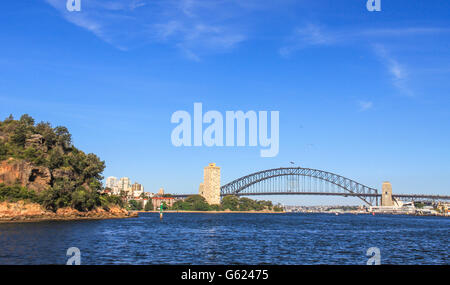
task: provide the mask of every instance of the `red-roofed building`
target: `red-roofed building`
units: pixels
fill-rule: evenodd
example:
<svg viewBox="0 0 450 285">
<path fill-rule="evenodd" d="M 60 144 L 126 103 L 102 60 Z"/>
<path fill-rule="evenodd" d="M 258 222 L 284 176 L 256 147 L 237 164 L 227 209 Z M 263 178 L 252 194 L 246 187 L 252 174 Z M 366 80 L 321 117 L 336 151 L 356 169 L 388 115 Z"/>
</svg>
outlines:
<svg viewBox="0 0 450 285">
<path fill-rule="evenodd" d="M 176 200 L 172 197 L 152 197 L 151 200 L 153 205 L 153 209 L 155 210 L 159 210 L 160 209 L 160 205 L 164 203 L 169 207 L 172 207 L 175 201 Z"/>
</svg>

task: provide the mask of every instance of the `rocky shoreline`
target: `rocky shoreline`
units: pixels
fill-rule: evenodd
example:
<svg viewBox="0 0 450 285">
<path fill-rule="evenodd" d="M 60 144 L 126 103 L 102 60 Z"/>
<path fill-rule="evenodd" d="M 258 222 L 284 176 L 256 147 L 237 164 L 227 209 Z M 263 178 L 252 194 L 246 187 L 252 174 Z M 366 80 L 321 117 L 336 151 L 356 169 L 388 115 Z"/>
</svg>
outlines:
<svg viewBox="0 0 450 285">
<path fill-rule="evenodd" d="M 85 220 L 113 219 L 137 217 L 139 213 L 131 212 L 117 206 L 113 206 L 107 211 L 103 209 L 99 208 L 92 210 L 93 211 L 81 212 L 72 208 L 62 208 L 54 212 L 46 210 L 40 205 L 36 203 L 31 203 L 23 201 L 19 201 L 14 203 L 8 202 L 0 202 L 0 223 L 32 222 L 51 221 L 62 221 Z"/>
<path fill-rule="evenodd" d="M 163 214 L 164 213 L 244 213 L 265 214 L 269 213 L 282 214 L 287 212 L 277 212 L 268 210 L 256 211 L 233 211 L 229 210 L 221 211 L 203 211 L 185 210 L 164 210 Z M 139 213 L 159 213 L 159 211 L 136 211 Z"/>
</svg>

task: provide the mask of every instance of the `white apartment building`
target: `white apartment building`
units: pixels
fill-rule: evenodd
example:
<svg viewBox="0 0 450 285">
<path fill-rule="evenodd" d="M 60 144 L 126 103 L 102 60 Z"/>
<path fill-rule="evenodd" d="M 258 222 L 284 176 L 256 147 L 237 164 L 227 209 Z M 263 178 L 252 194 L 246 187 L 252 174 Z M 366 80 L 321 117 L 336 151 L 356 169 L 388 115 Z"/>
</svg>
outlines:
<svg viewBox="0 0 450 285">
<path fill-rule="evenodd" d="M 111 189 L 111 194 L 118 195 L 124 194 L 128 199 L 136 199 L 140 198 L 143 193 L 147 198 L 154 196 L 153 195 L 155 194 L 151 193 L 144 192 L 144 186 L 136 182 L 133 184 L 131 184 L 131 180 L 127 177 L 123 177 L 119 179 L 113 176 L 111 176 L 106 178 L 105 188 Z"/>
<path fill-rule="evenodd" d="M 129 178 L 127 177 L 121 177 L 119 181 L 118 186 L 119 194 L 122 190 L 123 191 L 127 193 L 131 191 L 131 182 Z"/>
<path fill-rule="evenodd" d="M 106 179 L 106 188 L 107 188 L 113 189 L 114 186 L 117 186 L 118 181 L 116 177 L 112 176 L 111 176 Z"/>
<path fill-rule="evenodd" d="M 118 195 L 120 193 L 118 185 L 118 179 L 116 177 L 112 176 L 111 176 L 106 179 L 106 188 L 108 188 L 112 190 L 112 194 Z"/>
</svg>

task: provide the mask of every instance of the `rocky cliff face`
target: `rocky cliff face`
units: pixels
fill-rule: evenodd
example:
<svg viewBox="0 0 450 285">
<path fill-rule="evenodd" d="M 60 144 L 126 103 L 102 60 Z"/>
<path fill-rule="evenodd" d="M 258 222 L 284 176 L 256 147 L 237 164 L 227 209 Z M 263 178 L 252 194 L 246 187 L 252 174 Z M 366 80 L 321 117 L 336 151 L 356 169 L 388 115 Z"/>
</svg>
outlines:
<svg viewBox="0 0 450 285">
<path fill-rule="evenodd" d="M 36 166 L 29 162 L 11 158 L 0 162 L 0 182 L 9 185 L 18 183 L 22 186 L 34 191 L 39 192 L 46 190 L 51 187 L 52 179 L 53 178 L 50 169 L 42 166 Z M 35 134 L 26 139 L 25 148 L 32 147 L 45 153 L 49 150 L 45 145 L 45 141 L 41 134 Z"/>
<path fill-rule="evenodd" d="M 17 183 L 29 189 L 34 191 L 39 192 L 46 190 L 51 186 L 52 175 L 49 169 L 45 167 L 39 166 L 35 166 L 28 162 L 19 160 L 10 159 L 0 162 L 0 183 L 3 183 L 7 185 L 11 185 Z"/>
</svg>

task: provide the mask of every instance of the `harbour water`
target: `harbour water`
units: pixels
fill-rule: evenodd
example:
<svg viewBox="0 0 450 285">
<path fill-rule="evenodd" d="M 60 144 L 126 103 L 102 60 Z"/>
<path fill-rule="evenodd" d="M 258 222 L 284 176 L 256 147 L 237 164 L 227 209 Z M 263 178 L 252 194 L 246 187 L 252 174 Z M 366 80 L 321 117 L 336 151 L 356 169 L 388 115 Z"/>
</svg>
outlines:
<svg viewBox="0 0 450 285">
<path fill-rule="evenodd" d="M 343 214 L 339 215 L 317 214 L 240 214 L 166 213 L 161 222 L 158 213 L 143 213 L 137 218 L 109 220 L 0 224 L 0 264 L 65 264 L 69 257 L 65 256 L 69 247 L 79 247 L 81 254 L 81 264 L 361 264 L 365 264 L 369 258 L 366 254 L 367 248 L 378 247 L 380 251 L 382 264 L 450 264 L 449 238 L 450 228 L 450 219 L 443 217 L 427 217 L 392 215 L 361 215 Z"/>
</svg>

